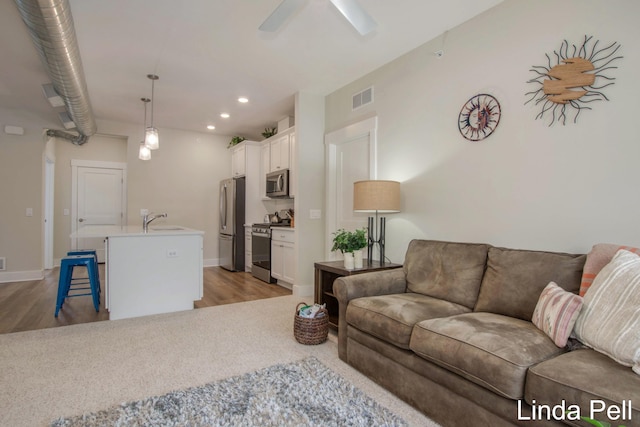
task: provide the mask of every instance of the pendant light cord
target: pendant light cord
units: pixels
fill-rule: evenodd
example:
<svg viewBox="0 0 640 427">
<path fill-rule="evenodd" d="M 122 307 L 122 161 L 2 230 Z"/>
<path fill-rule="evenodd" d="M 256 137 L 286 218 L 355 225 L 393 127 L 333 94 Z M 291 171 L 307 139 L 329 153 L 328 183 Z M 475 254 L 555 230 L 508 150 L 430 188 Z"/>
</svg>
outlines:
<svg viewBox="0 0 640 427">
<path fill-rule="evenodd" d="M 158 80 L 159 78 L 157 75 L 153 74 L 148 74 L 147 76 L 152 82 L 151 106 L 151 120 L 150 127 L 153 128 L 154 126 L 154 107 L 155 99 L 154 94 L 155 84 L 155 80 Z M 145 120 L 146 122 L 146 117 Z"/>
</svg>

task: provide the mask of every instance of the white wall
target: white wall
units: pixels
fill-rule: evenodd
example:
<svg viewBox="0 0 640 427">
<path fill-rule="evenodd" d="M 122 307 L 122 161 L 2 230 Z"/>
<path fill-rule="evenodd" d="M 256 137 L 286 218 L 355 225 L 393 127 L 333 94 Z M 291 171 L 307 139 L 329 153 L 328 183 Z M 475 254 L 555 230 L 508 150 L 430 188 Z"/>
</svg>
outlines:
<svg viewBox="0 0 640 427">
<path fill-rule="evenodd" d="M 43 207 L 43 194 L 42 190 L 45 141 L 41 129 L 26 126 L 24 136 L 6 135 L 4 131 L 0 132 L 0 257 L 6 257 L 6 271 L 0 273 L 0 281 L 23 280 L 31 280 L 42 276 L 43 260 L 42 239 Z M 33 216 L 26 216 L 26 208 L 33 209 Z"/>
<path fill-rule="evenodd" d="M 637 195 L 636 163 L 640 156 L 640 143 L 636 125 L 638 94 L 636 74 L 640 66 L 637 43 L 640 39 L 636 18 L 640 15 L 640 2 L 629 0 L 597 1 L 507 0 L 502 4 L 448 32 L 445 39 L 439 37 L 326 97 L 326 132 L 331 131 L 372 115 L 378 115 L 378 178 L 402 181 L 402 213 L 387 216 L 387 254 L 394 262 L 402 262 L 408 242 L 414 238 L 483 242 L 510 247 L 586 253 L 598 241 L 640 246 L 640 199 Z M 623 58 L 615 63 L 619 68 L 606 73 L 616 78 L 614 85 L 604 90 L 610 101 L 594 103 L 592 111 L 583 111 L 576 123 L 548 125 L 548 120 L 535 120 L 540 106 L 525 105 L 525 93 L 533 89 L 531 66 L 547 64 L 545 54 L 558 50 L 563 39 L 580 44 L 586 33 L 600 40 L 600 47 L 619 41 Z M 482 142 L 468 142 L 458 132 L 457 121 L 461 106 L 477 93 L 490 93 L 497 97 L 502 107 L 502 117 L 496 132 Z M 351 95 L 371 85 L 374 85 L 375 103 L 353 113 L 350 108 Z M 445 56 L 438 58 L 432 53 L 443 48 Z"/>
<path fill-rule="evenodd" d="M 297 161 L 296 174 L 293 178 L 297 184 L 295 203 L 296 255 L 296 278 L 293 290 L 294 295 L 308 296 L 313 294 L 314 276 L 313 262 L 323 260 L 324 250 L 324 219 L 310 218 L 310 210 L 319 210 L 324 213 L 324 151 L 323 136 L 324 114 L 324 97 L 315 94 L 303 92 L 296 94 L 296 152 L 294 157 Z"/>
<path fill-rule="evenodd" d="M 54 248 L 53 255 L 55 264 L 59 265 L 60 259 L 65 256 L 71 245 L 71 240 L 69 236 L 72 230 L 71 215 L 64 215 L 65 209 L 72 213 L 72 160 L 95 160 L 122 163 L 126 162 L 127 138 L 119 137 L 111 137 L 98 134 L 91 137 L 89 142 L 79 146 L 60 138 L 55 138 L 55 176 L 54 199 Z"/>
<path fill-rule="evenodd" d="M 166 223 L 177 224 L 205 231 L 204 244 L 204 257 L 207 264 L 216 264 L 218 259 L 217 231 L 218 227 L 218 182 L 231 176 L 231 157 L 227 147 L 230 136 L 208 134 L 160 128 L 161 148 L 153 153 L 151 162 L 142 162 L 137 157 L 142 130 L 140 125 L 98 121 L 99 132 L 80 148 L 64 140 L 56 140 L 54 156 L 56 163 L 54 259 L 59 259 L 69 248 L 70 217 L 62 214 L 65 208 L 71 208 L 71 159 L 120 161 L 127 163 L 128 222 L 138 224 L 141 220 L 139 213 L 141 208 L 170 213 Z M 43 273 L 43 185 L 44 154 L 47 146 L 42 127 L 56 126 L 33 119 L 22 137 L 0 133 L 0 178 L 4 184 L 0 186 L 0 257 L 6 257 L 7 272 L 0 272 L 0 282 L 38 279 Z M 25 216 L 26 208 L 33 208 L 33 217 Z"/>
<path fill-rule="evenodd" d="M 205 265 L 218 263 L 218 202 L 219 182 L 223 179 L 231 177 L 231 155 L 227 147 L 230 136 L 191 132 L 159 128 L 160 138 L 160 149 L 153 151 L 151 160 L 143 161 L 138 159 L 139 144 L 142 138 L 142 132 L 140 126 L 131 126 L 110 122 L 98 122 L 101 132 L 128 136 L 127 154 L 128 202 L 128 223 L 141 224 L 140 210 L 144 208 L 156 213 L 168 212 L 168 218 L 155 220 L 156 224 L 173 224 L 204 231 L 204 253 Z"/>
</svg>

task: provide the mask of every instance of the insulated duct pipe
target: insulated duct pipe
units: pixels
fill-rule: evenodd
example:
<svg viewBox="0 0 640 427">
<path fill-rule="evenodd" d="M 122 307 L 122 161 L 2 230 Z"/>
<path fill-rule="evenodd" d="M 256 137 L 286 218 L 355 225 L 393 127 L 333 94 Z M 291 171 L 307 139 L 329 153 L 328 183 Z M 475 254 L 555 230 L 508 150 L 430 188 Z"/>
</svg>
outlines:
<svg viewBox="0 0 640 427">
<path fill-rule="evenodd" d="M 88 141 L 89 137 L 83 134 L 77 135 L 62 131 L 58 130 L 47 129 L 46 135 L 50 137 L 56 137 L 66 139 L 76 145 L 82 145 Z"/>
<path fill-rule="evenodd" d="M 27 26 L 33 41 L 44 63 L 47 72 L 56 91 L 63 100 L 67 111 L 74 122 L 80 135 L 76 136 L 67 132 L 55 131 L 55 135 L 69 140 L 78 145 L 85 143 L 89 137 L 96 133 L 97 128 L 93 115 L 85 80 L 70 7 L 68 0 L 15 0 L 24 22 Z"/>
</svg>

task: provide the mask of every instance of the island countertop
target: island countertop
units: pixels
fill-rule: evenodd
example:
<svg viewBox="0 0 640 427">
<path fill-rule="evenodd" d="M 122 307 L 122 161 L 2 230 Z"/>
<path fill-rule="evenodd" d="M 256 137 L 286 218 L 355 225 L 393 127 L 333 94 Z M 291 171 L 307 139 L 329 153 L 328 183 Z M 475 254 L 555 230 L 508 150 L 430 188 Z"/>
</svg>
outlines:
<svg viewBox="0 0 640 427">
<path fill-rule="evenodd" d="M 148 232 L 145 233 L 141 225 L 112 226 L 99 225 L 86 225 L 69 235 L 72 238 L 118 237 L 137 236 L 153 236 L 176 235 L 204 235 L 203 231 L 175 225 L 162 225 L 150 226 Z"/>
</svg>

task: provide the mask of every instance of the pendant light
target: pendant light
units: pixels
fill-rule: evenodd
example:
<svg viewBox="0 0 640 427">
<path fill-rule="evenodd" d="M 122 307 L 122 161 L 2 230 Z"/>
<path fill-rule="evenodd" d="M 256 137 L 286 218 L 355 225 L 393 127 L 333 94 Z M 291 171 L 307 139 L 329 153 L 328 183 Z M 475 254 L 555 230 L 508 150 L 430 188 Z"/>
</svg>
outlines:
<svg viewBox="0 0 640 427">
<path fill-rule="evenodd" d="M 150 150 L 154 150 L 159 148 L 159 141 L 158 130 L 154 126 L 153 120 L 154 118 L 153 110 L 154 110 L 154 82 L 160 78 L 154 74 L 148 74 L 147 76 L 152 82 L 151 107 L 151 115 L 150 126 L 146 128 L 145 133 L 145 138 L 144 143 Z"/>
<path fill-rule="evenodd" d="M 151 156 L 151 151 L 146 145 L 144 140 L 140 142 L 139 152 L 139 156 L 138 156 L 140 160 L 150 160 Z M 143 129 L 145 129 L 145 137 L 146 135 L 146 127 L 147 109 L 146 107 L 148 102 L 150 102 L 150 98 L 141 98 L 144 104 L 144 116 Z"/>
</svg>

